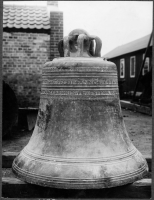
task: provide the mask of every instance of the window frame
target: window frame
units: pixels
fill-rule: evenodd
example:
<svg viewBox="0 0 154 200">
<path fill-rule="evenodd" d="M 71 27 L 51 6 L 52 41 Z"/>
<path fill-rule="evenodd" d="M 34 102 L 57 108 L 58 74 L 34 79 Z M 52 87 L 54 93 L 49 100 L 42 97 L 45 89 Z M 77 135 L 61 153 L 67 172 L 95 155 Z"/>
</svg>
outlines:
<svg viewBox="0 0 154 200">
<path fill-rule="evenodd" d="M 145 68 L 145 64 L 148 60 L 148 71 L 149 73 L 150 65 L 150 57 L 146 57 L 146 58 L 143 69 L 142 70 L 142 75 L 144 76 L 146 74 L 145 71 L 144 66 Z M 142 58 L 143 58 L 144 61 L 144 57 L 145 55 L 144 53 Z"/>
<path fill-rule="evenodd" d="M 120 60 L 120 78 L 125 78 L 125 59 L 123 58 L 121 59 Z M 123 75 L 121 75 L 121 63 L 123 63 Z"/>
<path fill-rule="evenodd" d="M 136 70 L 136 56 L 131 56 L 130 59 L 130 78 L 135 78 Z M 132 62 L 131 61 L 134 57 L 134 74 L 132 76 Z"/>
</svg>

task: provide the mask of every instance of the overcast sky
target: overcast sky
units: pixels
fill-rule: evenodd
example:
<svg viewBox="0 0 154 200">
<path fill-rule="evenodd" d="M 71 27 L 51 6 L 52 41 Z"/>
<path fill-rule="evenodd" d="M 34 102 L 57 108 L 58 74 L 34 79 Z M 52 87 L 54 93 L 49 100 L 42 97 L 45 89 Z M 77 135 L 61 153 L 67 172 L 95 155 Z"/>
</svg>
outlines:
<svg viewBox="0 0 154 200">
<path fill-rule="evenodd" d="M 144 36 L 151 33 L 152 29 L 153 21 L 153 1 L 58 1 L 59 10 L 63 11 L 64 21 L 64 36 L 68 35 L 70 31 L 77 28 L 81 28 L 86 30 L 89 34 L 97 36 L 101 38 L 102 42 L 102 56 L 110 51 L 114 48 L 121 45 L 129 42 Z M 10 3 L 30 5 L 46 6 L 47 2 L 45 1 L 8 1 L 5 3 Z"/>
</svg>

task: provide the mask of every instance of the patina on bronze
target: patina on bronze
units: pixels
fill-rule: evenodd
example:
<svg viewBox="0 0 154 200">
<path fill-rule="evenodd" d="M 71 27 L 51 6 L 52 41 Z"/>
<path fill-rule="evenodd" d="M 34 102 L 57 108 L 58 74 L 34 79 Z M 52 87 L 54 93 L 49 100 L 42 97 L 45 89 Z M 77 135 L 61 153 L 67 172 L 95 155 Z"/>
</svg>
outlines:
<svg viewBox="0 0 154 200">
<path fill-rule="evenodd" d="M 21 179 L 27 182 L 40 185 L 58 188 L 75 189 L 80 189 L 105 188 L 118 186 L 130 183 L 142 178 L 148 171 L 147 163 L 139 151 L 135 148 L 130 139 L 126 130 L 120 106 L 116 65 L 99 57 L 101 48 L 101 40 L 97 37 L 91 36 L 83 30 L 76 30 L 71 32 L 62 42 L 64 57 L 55 59 L 45 64 L 43 68 L 41 93 L 39 110 L 34 131 L 27 145 L 15 159 L 13 163 L 13 172 Z M 92 48 L 90 53 L 89 49 L 93 40 L 96 44 L 95 52 Z"/>
</svg>

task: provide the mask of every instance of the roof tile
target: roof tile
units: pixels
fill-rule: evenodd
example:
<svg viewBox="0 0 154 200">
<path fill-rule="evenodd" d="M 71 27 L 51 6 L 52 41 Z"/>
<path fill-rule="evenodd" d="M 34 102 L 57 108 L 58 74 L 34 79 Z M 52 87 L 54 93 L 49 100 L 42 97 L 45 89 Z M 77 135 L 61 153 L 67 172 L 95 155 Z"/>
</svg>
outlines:
<svg viewBox="0 0 154 200">
<path fill-rule="evenodd" d="M 3 16 L 3 28 L 7 28 L 5 27 L 12 28 L 19 28 L 28 29 L 26 28 L 35 29 L 50 29 L 50 21 L 48 16 L 46 7 L 27 6 L 11 5 L 5 5 L 4 3 Z"/>
<path fill-rule="evenodd" d="M 14 27 L 17 28 L 21 28 L 21 25 L 15 24 Z"/>
<path fill-rule="evenodd" d="M 14 24 L 7 23 L 7 27 L 12 28 L 14 27 Z"/>
</svg>

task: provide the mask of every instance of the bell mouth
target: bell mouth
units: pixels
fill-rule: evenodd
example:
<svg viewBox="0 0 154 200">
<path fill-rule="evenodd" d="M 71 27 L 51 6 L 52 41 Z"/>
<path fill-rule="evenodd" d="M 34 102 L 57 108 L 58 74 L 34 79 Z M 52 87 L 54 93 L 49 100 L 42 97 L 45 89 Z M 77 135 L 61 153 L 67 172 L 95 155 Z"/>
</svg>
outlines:
<svg viewBox="0 0 154 200">
<path fill-rule="evenodd" d="M 111 161 L 102 161 L 101 159 L 96 162 L 92 162 L 92 159 L 86 162 L 79 160 L 79 163 L 78 160 L 62 159 L 53 157 L 44 157 L 40 155 L 30 155 L 32 154 L 24 149 L 14 161 L 12 168 L 13 172 L 18 176 L 18 178 L 26 182 L 43 186 L 66 189 L 95 189 L 108 188 L 113 187 L 120 186 L 131 183 L 143 178 L 148 172 L 147 164 L 142 158 L 139 163 L 139 158 L 141 154 L 137 150 L 133 151 L 132 155 L 129 155 L 122 159 L 118 159 Z M 138 159 L 138 165 L 134 164 Z"/>
</svg>

